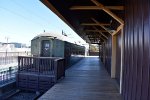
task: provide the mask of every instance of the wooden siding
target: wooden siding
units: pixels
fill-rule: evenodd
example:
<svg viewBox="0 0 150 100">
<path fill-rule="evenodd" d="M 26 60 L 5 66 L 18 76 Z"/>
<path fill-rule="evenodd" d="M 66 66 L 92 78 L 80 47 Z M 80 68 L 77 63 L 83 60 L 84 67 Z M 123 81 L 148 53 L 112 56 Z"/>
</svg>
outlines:
<svg viewBox="0 0 150 100">
<path fill-rule="evenodd" d="M 120 76 L 121 62 L 121 30 L 118 35 L 117 33 L 117 37 L 116 35 L 117 39 L 116 46 L 116 74 L 115 77 L 116 75 L 116 79 L 118 83 L 119 85 L 120 83 Z"/>
<path fill-rule="evenodd" d="M 108 40 L 106 41 L 105 48 L 105 52 L 104 50 L 105 54 L 105 62 L 104 63 L 106 68 L 110 75 L 111 73 L 111 65 L 112 51 L 112 42 L 111 44 L 112 40 L 111 35 Z"/>
<path fill-rule="evenodd" d="M 109 73 L 110 75 L 111 73 L 111 65 L 112 51 L 112 42 L 111 44 L 112 40 L 112 37 L 110 36 L 108 40 L 104 42 L 100 45 L 99 52 L 100 58 L 103 63 L 105 66 L 105 67 Z"/>
<path fill-rule="evenodd" d="M 104 53 L 105 49 L 104 46 L 105 48 L 105 43 L 104 42 L 100 45 L 99 52 L 100 58 L 103 63 L 105 62 L 104 57 L 105 59 L 105 51 Z"/>
<path fill-rule="evenodd" d="M 149 64 L 150 58 L 150 40 L 149 42 L 150 34 L 150 11 L 149 13 L 150 7 L 150 1 L 148 0 L 126 0 L 125 7 L 125 25 L 124 44 L 124 55 L 123 74 L 123 89 L 122 93 L 124 100 L 150 100 L 150 83 L 149 85 L 150 79 L 150 68 Z"/>
</svg>

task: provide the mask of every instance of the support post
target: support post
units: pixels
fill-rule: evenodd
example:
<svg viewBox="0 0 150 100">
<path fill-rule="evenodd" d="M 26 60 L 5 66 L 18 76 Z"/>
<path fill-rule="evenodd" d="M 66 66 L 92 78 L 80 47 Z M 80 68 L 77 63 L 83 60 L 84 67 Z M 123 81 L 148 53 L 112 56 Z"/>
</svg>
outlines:
<svg viewBox="0 0 150 100">
<path fill-rule="evenodd" d="M 123 36 L 124 32 L 123 27 L 121 30 L 121 63 L 120 76 L 120 95 L 122 92 L 122 82 L 123 72 L 123 68 L 124 54 L 124 34 Z"/>
<path fill-rule="evenodd" d="M 113 35 L 112 38 L 112 56 L 111 69 L 111 78 L 115 78 L 116 74 L 116 44 L 117 40 L 115 39 L 117 39 L 116 35 Z"/>
</svg>

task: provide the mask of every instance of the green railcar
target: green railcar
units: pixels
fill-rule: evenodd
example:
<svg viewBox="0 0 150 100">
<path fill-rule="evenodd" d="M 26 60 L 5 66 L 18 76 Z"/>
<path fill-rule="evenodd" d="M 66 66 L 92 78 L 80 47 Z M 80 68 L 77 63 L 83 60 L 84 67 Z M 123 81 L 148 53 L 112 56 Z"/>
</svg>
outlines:
<svg viewBox="0 0 150 100">
<path fill-rule="evenodd" d="M 63 36 L 55 36 L 50 33 L 43 33 L 35 37 L 31 40 L 31 53 L 33 56 L 48 57 L 60 57 L 65 58 L 66 66 L 69 66 L 75 63 L 83 58 L 85 54 L 85 48 L 86 47 L 82 46 L 76 44 L 70 43 L 65 40 L 64 40 Z"/>
</svg>

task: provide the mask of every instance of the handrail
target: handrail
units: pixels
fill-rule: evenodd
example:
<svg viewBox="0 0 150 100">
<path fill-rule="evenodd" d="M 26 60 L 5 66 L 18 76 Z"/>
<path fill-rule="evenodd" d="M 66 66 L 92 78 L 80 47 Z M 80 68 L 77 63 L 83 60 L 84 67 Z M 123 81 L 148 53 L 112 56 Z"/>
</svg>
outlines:
<svg viewBox="0 0 150 100">
<path fill-rule="evenodd" d="M 23 56 L 24 55 L 25 56 L 30 55 L 30 52 L 0 52 L 0 67 L 8 64 L 17 63 L 17 57 L 19 56 Z"/>
<path fill-rule="evenodd" d="M 65 76 L 65 70 L 64 59 L 59 57 L 39 57 L 23 56 L 18 56 L 18 73 L 28 73 L 32 74 L 45 75 L 51 75 L 57 78 L 56 79 L 56 80 L 62 77 L 63 76 Z"/>
</svg>

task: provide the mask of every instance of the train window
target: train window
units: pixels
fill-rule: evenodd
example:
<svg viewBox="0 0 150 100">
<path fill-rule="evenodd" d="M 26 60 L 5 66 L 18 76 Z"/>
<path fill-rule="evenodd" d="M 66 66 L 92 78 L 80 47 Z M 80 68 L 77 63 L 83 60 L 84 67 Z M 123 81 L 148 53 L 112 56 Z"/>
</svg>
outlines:
<svg viewBox="0 0 150 100">
<path fill-rule="evenodd" d="M 49 43 L 45 43 L 45 48 L 49 48 L 50 44 Z"/>
<path fill-rule="evenodd" d="M 50 56 L 50 41 L 48 40 L 43 40 L 42 42 L 41 55 L 42 56 L 46 57 Z"/>
</svg>

